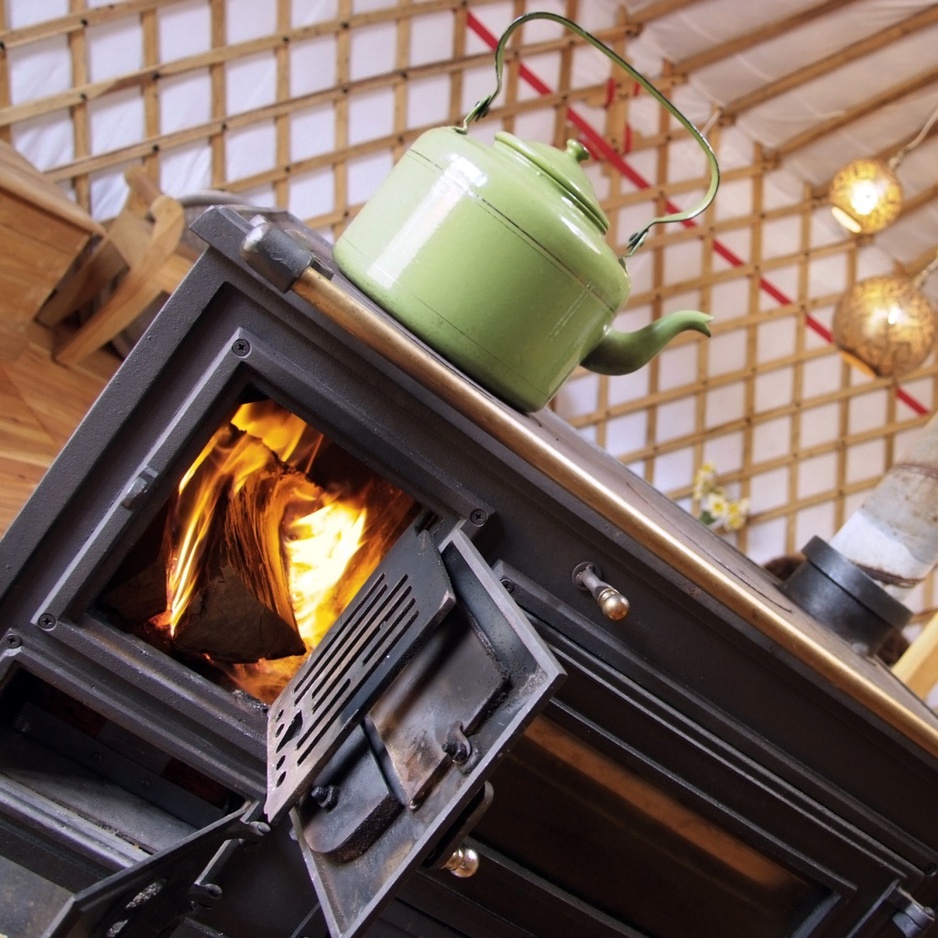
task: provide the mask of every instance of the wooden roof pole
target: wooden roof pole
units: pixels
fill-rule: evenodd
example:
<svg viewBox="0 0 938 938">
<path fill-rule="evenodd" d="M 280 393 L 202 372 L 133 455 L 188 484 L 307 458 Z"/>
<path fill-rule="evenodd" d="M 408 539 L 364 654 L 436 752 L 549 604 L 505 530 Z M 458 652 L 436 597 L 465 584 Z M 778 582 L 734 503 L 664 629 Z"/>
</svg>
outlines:
<svg viewBox="0 0 938 938">
<path fill-rule="evenodd" d="M 932 5 L 887 29 L 844 47 L 836 54 L 784 75 L 776 80 L 762 84 L 753 91 L 730 102 L 723 108 L 722 122 L 727 123 L 735 121 L 741 113 L 804 85 L 849 63 L 862 58 L 901 39 L 915 31 L 938 23 L 938 6 Z"/>
</svg>

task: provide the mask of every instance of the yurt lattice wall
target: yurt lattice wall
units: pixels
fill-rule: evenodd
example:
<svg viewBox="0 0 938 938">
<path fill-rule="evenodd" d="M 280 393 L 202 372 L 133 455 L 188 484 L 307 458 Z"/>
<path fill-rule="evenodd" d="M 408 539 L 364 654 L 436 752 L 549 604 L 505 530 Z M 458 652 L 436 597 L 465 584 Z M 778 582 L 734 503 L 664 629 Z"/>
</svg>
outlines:
<svg viewBox="0 0 938 938">
<path fill-rule="evenodd" d="M 696 470 L 710 462 L 730 495 L 750 500 L 749 522 L 727 536 L 758 562 L 799 550 L 813 534 L 829 539 L 919 432 L 934 404 L 936 367 L 931 361 L 899 384 L 869 378 L 842 362 L 829 340 L 833 307 L 852 282 L 895 267 L 874 245 L 851 240 L 830 221 L 816 193 L 792 179 L 738 129 L 711 122 L 712 104 L 670 75 L 667 62 L 641 38 L 641 16 L 610 0 L 516 0 L 509 2 L 442 0 L 122 0 L 0 0 L 0 133 L 97 218 L 117 215 L 126 196 L 125 169 L 142 163 L 165 193 L 180 196 L 204 189 L 226 190 L 253 204 L 286 208 L 329 237 L 335 237 L 418 134 L 429 127 L 458 122 L 478 99 L 494 89 L 493 44 L 513 17 L 537 8 L 561 13 L 583 25 L 639 68 L 710 136 L 724 177 L 714 205 L 691 224 L 658 227 L 629 262 L 633 295 L 616 325 L 630 330 L 672 310 L 695 307 L 713 315 L 711 339 L 680 337 L 646 368 L 627 377 L 606 377 L 578 371 L 552 405 L 586 435 L 691 511 Z M 553 23 L 527 24 L 511 42 L 503 93 L 474 133 L 488 140 L 499 129 L 560 145 L 575 136 L 592 151 L 589 172 L 611 223 L 610 242 L 623 252 L 629 235 L 670 206 L 690 207 L 706 188 L 706 165 L 679 125 L 602 55 Z M 937 604 L 929 581 L 907 600 L 921 619 Z"/>
</svg>

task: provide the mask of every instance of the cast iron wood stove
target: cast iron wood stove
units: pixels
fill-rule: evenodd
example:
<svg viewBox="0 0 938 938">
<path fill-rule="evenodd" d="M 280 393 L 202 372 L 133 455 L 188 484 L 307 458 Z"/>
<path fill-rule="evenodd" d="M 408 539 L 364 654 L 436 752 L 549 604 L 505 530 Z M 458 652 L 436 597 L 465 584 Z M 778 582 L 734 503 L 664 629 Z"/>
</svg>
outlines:
<svg viewBox="0 0 938 938">
<path fill-rule="evenodd" d="M 95 405 L 2 542 L 0 621 L 0 844 L 5 857 L 74 893 L 47 930 L 49 936 L 380 936 L 907 936 L 931 934 L 938 895 L 938 719 L 884 669 L 794 607 L 768 575 L 549 413 L 518 415 L 463 378 L 331 271 L 328 246 L 286 213 L 212 209 L 194 226 L 209 247 Z M 269 441 L 261 458 L 278 484 L 306 491 L 315 517 L 343 493 L 384 492 L 361 523 L 363 544 L 380 529 L 381 555 L 327 586 L 335 622 L 307 658 L 295 613 L 267 578 L 286 548 L 259 547 L 247 495 L 279 505 L 269 477 L 215 486 L 226 520 L 212 513 L 189 598 L 168 597 L 167 570 L 182 568 L 180 508 L 221 439 L 224 451 L 258 436 L 243 409 L 281 412 L 314 442 L 300 462 Z M 292 661 L 290 673 L 253 684 L 241 679 L 271 659 Z"/>
</svg>

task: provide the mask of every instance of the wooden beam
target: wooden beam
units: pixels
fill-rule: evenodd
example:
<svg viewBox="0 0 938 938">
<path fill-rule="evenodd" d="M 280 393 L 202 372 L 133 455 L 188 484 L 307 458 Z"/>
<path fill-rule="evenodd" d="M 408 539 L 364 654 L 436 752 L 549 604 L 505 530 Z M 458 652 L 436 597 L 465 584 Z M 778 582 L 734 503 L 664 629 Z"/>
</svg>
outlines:
<svg viewBox="0 0 938 938">
<path fill-rule="evenodd" d="M 152 236 L 138 263 L 134 264 L 111 296 L 80 328 L 54 356 L 56 361 L 65 365 L 75 364 L 106 344 L 132 323 L 149 304 L 158 298 L 165 283 L 172 281 L 167 274 L 160 274 L 160 269 L 173 254 L 184 229 L 184 211 L 177 201 L 166 195 L 160 195 L 151 207 L 154 223 Z M 180 272 L 180 264 L 173 263 L 173 272 Z"/>
<path fill-rule="evenodd" d="M 810 63 L 773 81 L 762 84 L 751 92 L 732 101 L 724 107 L 722 120 L 727 123 L 735 121 L 740 114 L 783 94 L 802 86 L 815 79 L 832 72 L 851 62 L 858 60 L 902 39 L 912 33 L 938 23 L 938 5 L 932 5 L 890 27 L 875 33 L 843 48 L 837 53 Z"/>
<path fill-rule="evenodd" d="M 707 66 L 747 51 L 755 46 L 853 3 L 858 0 L 828 0 L 816 6 L 800 10 L 786 17 L 773 21 L 734 38 L 714 45 L 674 63 L 674 70 L 678 73 L 688 75 Z"/>
<path fill-rule="evenodd" d="M 938 68 L 921 73 L 900 84 L 892 86 L 850 108 L 845 109 L 840 115 L 829 120 L 814 123 L 805 131 L 786 140 L 772 151 L 783 159 L 800 150 L 873 113 L 921 91 L 938 82 Z"/>
<path fill-rule="evenodd" d="M 149 138 L 128 146 L 60 165 L 46 172 L 47 178 L 56 182 L 68 180 L 79 174 L 96 173 L 141 159 L 156 150 L 165 153 L 191 143 L 271 120 L 312 103 L 339 103 L 348 97 L 347 90 L 349 85 L 297 99 L 281 102 L 226 117 L 220 116 L 206 123 L 154 138 Z M 215 187 L 234 191 L 274 182 L 283 175 L 295 175 L 325 167 L 336 162 L 411 143 L 431 126 L 424 126 L 346 147 L 337 147 L 328 153 L 274 167 L 250 179 L 218 183 Z M 494 121 L 509 113 L 517 114 L 594 98 L 606 85 L 602 84 L 571 92 L 559 92 L 517 102 L 509 108 L 492 108 L 490 115 Z"/>
<path fill-rule="evenodd" d="M 907 264 L 902 266 L 905 272 L 908 276 L 914 277 L 919 275 L 928 267 L 936 262 L 936 251 L 938 251 L 938 243 L 935 246 L 924 252 Z"/>
<path fill-rule="evenodd" d="M 70 33 L 81 32 L 90 26 L 97 26 L 125 18 L 182 2 L 184 0 L 123 0 L 119 3 L 111 3 L 100 7 L 73 11 L 69 14 L 40 22 L 21 28 L 0 31 L 0 40 L 6 48 L 12 48 Z"/>
<path fill-rule="evenodd" d="M 55 112 L 132 88 L 140 88 L 148 83 L 210 69 L 222 68 L 226 63 L 263 52 L 275 52 L 280 46 L 331 32 L 316 26 L 297 27 L 280 34 L 266 36 L 231 45 L 221 44 L 201 53 L 161 64 L 158 69 L 147 67 L 128 72 L 111 79 L 94 82 L 80 82 L 68 90 L 8 107 L 0 111 L 0 128 Z M 492 52 L 487 51 L 441 63 L 431 63 L 361 80 L 338 89 L 343 94 L 372 87 L 378 87 L 398 81 L 457 71 L 492 62 Z M 522 56 L 534 56 L 564 49 L 570 45 L 570 39 L 562 38 L 512 48 L 505 53 L 506 64 Z M 628 33 L 626 26 L 598 31 L 593 35 L 605 42 L 610 42 Z M 438 5 L 449 8 L 456 0 L 449 0 L 444 4 L 423 3 L 414 5 L 413 9 L 422 13 L 427 12 L 426 8 Z M 340 29 L 338 20 L 331 23 L 337 35 L 348 31 Z M 397 8 L 404 16 L 409 7 Z"/>
<path fill-rule="evenodd" d="M 899 215 L 899 219 L 904 218 L 913 213 L 933 204 L 938 198 L 938 183 L 926 189 L 921 191 L 914 196 L 905 200 Z"/>
</svg>

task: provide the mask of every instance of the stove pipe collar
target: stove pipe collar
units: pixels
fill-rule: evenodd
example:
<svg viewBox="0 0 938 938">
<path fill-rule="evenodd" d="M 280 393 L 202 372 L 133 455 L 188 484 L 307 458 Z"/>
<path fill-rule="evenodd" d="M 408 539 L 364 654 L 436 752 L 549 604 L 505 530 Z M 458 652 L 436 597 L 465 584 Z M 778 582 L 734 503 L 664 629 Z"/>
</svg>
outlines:
<svg viewBox="0 0 938 938">
<path fill-rule="evenodd" d="M 799 606 L 832 631 L 844 638 L 859 652 L 872 656 L 881 648 L 893 632 L 901 630 L 911 617 L 911 610 L 886 592 L 878 583 L 821 538 L 813 537 L 803 549 L 805 560 L 781 586 L 782 591 Z"/>
</svg>

